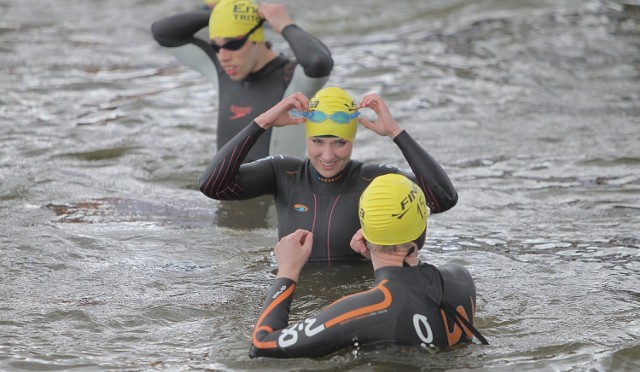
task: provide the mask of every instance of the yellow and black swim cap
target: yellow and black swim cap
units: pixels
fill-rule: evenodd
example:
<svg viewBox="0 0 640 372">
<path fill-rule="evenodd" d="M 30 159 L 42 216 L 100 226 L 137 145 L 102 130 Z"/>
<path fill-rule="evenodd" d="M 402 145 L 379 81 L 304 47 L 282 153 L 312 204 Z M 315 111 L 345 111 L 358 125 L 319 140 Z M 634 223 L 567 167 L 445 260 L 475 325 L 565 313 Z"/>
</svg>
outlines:
<svg viewBox="0 0 640 372">
<path fill-rule="evenodd" d="M 401 174 L 387 174 L 375 178 L 361 195 L 359 203 L 359 217 L 365 239 L 373 244 L 382 245 L 396 245 L 414 241 L 422 236 L 427 226 L 427 221 L 430 210 L 426 203 L 425 195 L 419 186 Z"/>
<path fill-rule="evenodd" d="M 327 135 L 339 137 L 353 142 L 355 138 L 357 129 L 357 113 L 358 109 L 357 105 L 349 93 L 340 88 L 334 87 L 328 87 L 320 90 L 311 99 L 309 103 L 309 114 L 312 115 L 316 111 L 326 119 L 320 121 L 308 119 L 305 124 L 306 137 L 328 136 Z M 344 119 L 338 122 L 330 117 L 336 113 L 341 113 Z"/>
<path fill-rule="evenodd" d="M 211 13 L 209 21 L 209 35 L 210 39 L 219 38 L 234 38 L 244 36 L 254 27 L 259 23 L 261 19 L 258 13 L 258 6 L 254 0 L 220 0 Z M 264 32 L 264 28 L 260 27 L 249 36 L 249 40 L 255 42 L 264 42 L 265 38 Z"/>
</svg>

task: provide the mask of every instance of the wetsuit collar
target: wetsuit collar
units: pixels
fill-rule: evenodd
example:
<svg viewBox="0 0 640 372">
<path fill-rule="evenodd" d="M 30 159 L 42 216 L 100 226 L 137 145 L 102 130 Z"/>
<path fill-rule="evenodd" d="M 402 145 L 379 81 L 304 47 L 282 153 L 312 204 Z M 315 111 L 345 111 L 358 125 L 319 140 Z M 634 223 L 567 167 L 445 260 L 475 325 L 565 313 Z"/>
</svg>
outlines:
<svg viewBox="0 0 640 372">
<path fill-rule="evenodd" d="M 323 177 L 315 168 L 311 167 L 313 176 L 319 181 L 323 183 L 334 183 L 340 181 L 343 177 L 344 179 L 344 175 L 346 168 L 336 175 L 334 177 L 328 178 Z"/>
<path fill-rule="evenodd" d="M 438 303 L 442 295 L 442 284 L 437 267 L 426 263 L 421 263 L 416 266 L 406 268 L 398 266 L 387 266 L 377 269 L 374 274 L 376 284 L 386 279 L 408 286 L 413 287 L 417 286 L 422 288 L 432 298 Z"/>
</svg>

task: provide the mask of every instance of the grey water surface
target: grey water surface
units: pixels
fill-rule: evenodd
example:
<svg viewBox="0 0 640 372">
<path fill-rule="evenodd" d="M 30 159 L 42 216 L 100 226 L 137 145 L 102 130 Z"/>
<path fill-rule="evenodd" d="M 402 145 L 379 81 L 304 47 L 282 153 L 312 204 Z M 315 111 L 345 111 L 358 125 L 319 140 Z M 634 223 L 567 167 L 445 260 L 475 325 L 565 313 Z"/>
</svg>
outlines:
<svg viewBox="0 0 640 372">
<path fill-rule="evenodd" d="M 640 369 L 640 2 L 629 0 L 440 0 L 284 1 L 296 22 L 323 40 L 333 52 L 335 67 L 329 84 L 343 87 L 357 97 L 375 91 L 385 98 L 401 124 L 445 167 L 460 195 L 458 206 L 429 220 L 429 236 L 420 258 L 438 265 L 452 260 L 466 266 L 475 278 L 478 293 L 477 326 L 490 342 L 441 353 L 399 348 L 372 351 L 352 349 L 321 359 L 249 360 L 250 333 L 275 269 L 271 252 L 277 236 L 270 199 L 230 205 L 207 199 L 197 190 L 197 180 L 215 151 L 216 94 L 206 80 L 158 48 L 148 29 L 155 18 L 201 7 L 202 2 L 173 0 L 50 1 L 3 0 L 0 9 L 0 371 L 107 370 L 478 370 L 631 371 Z M 330 267 L 311 267 L 304 271 L 292 315 L 298 319 L 342 295 L 366 288 L 373 278 L 368 266 L 338 265 Z M 360 160 L 406 165 L 397 147 L 389 140 L 361 130 L 353 155 Z M 275 48 L 291 55 L 281 37 L 270 32 Z"/>
</svg>

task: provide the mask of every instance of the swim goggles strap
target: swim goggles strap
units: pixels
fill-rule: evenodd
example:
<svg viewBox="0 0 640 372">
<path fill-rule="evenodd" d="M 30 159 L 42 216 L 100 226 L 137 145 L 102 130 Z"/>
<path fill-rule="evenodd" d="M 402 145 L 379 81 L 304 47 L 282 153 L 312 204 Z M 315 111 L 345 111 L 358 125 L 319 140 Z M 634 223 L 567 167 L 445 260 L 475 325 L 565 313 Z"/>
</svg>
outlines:
<svg viewBox="0 0 640 372">
<path fill-rule="evenodd" d="M 440 305 L 440 308 L 444 311 L 446 315 L 453 319 L 458 326 L 463 330 L 463 325 L 473 333 L 476 338 L 484 345 L 489 345 L 489 344 L 485 337 L 465 318 L 456 310 L 450 304 L 443 300 Z M 444 294 L 444 280 L 438 269 L 437 271 L 441 279 L 443 288 L 442 289 Z"/>
<path fill-rule="evenodd" d="M 349 124 L 351 120 L 357 118 L 360 114 L 359 110 L 353 113 L 344 112 L 340 111 L 330 114 L 320 111 L 316 110 L 310 111 L 300 111 L 295 109 L 289 110 L 289 116 L 292 118 L 304 118 L 311 122 L 319 123 L 327 119 L 330 119 L 336 123 L 341 124 Z"/>
<path fill-rule="evenodd" d="M 453 318 L 457 325 L 463 330 L 463 325 L 473 333 L 483 345 L 489 345 L 489 344 L 485 337 L 466 319 L 448 303 L 444 301 L 442 301 L 440 306 L 447 316 Z"/>
<path fill-rule="evenodd" d="M 410 248 L 405 256 L 405 258 L 403 260 L 403 267 L 409 267 L 411 266 L 407 263 L 406 258 L 410 256 L 415 250 L 415 248 L 414 246 Z"/>
</svg>

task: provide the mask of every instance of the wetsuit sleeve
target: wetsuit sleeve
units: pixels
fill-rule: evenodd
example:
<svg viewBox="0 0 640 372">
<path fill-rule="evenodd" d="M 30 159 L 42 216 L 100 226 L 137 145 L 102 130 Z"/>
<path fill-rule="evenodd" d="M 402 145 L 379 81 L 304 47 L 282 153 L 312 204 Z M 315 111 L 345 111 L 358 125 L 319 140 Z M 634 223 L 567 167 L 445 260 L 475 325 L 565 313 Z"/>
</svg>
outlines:
<svg viewBox="0 0 640 372">
<path fill-rule="evenodd" d="M 394 330 L 396 326 L 398 314 L 391 307 L 394 298 L 384 282 L 369 290 L 344 297 L 325 307 L 313 316 L 293 324 L 288 324 L 289 310 L 293 295 L 295 283 L 287 279 L 279 278 L 271 287 L 253 332 L 250 357 L 294 358 L 299 357 L 317 357 L 327 355 L 350 346 L 356 342 L 368 344 L 384 340 L 391 340 L 395 338 Z"/>
<path fill-rule="evenodd" d="M 168 47 L 178 47 L 194 41 L 194 34 L 204 27 L 208 26 L 210 12 L 206 10 L 196 11 L 183 13 L 167 17 L 154 22 L 151 27 L 151 32 L 154 38 L 161 46 Z"/>
<path fill-rule="evenodd" d="M 151 32 L 154 38 L 165 51 L 187 66 L 199 72 L 210 80 L 214 88 L 218 89 L 220 72 L 218 68 L 216 56 L 208 41 L 202 40 L 194 35 L 203 28 L 208 26 L 209 14 L 208 10 L 203 11 L 195 11 L 178 14 L 161 19 L 153 23 L 151 27 Z"/>
<path fill-rule="evenodd" d="M 434 158 L 404 130 L 394 138 L 394 141 L 402 152 L 414 174 L 404 174 L 408 177 L 416 182 L 423 191 L 427 199 L 427 204 L 430 208 L 432 213 L 440 213 L 448 210 L 457 204 L 458 197 L 457 192 L 450 180 L 447 174 Z"/>
<path fill-rule="evenodd" d="M 266 131 L 253 121 L 222 147 L 214 157 L 200 178 L 199 183 L 200 189 L 203 194 L 211 198 L 221 200 L 242 200 L 254 198 L 261 195 L 273 194 L 276 184 L 274 168 L 272 162 L 274 157 L 267 157 L 251 163 L 242 164 L 247 154 L 257 139 Z"/>
<path fill-rule="evenodd" d="M 272 285 L 268 293 L 255 326 L 252 337 L 252 346 L 250 352 L 250 357 L 267 356 L 272 353 L 264 353 L 260 350 L 268 350 L 272 352 L 274 357 L 281 355 L 280 357 L 284 357 L 285 353 L 280 353 L 278 346 L 277 339 L 273 337 L 274 330 L 281 330 L 287 327 L 289 318 L 290 306 L 292 301 L 296 283 L 292 280 L 287 278 L 277 278 Z"/>
<path fill-rule="evenodd" d="M 318 39 L 309 34 L 293 23 L 282 30 L 282 34 L 289 44 L 295 56 L 297 61 L 303 68 L 305 75 L 309 77 L 316 78 L 329 76 L 333 66 L 333 61 L 329 49 Z"/>
</svg>

